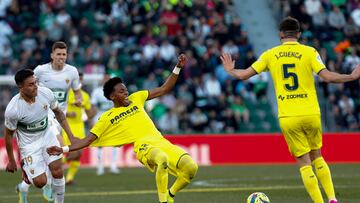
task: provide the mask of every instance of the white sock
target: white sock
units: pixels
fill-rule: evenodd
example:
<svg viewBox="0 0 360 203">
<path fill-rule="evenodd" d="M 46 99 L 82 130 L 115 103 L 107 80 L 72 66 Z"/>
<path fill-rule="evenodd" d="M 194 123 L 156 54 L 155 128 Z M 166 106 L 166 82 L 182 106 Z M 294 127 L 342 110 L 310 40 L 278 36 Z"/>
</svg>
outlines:
<svg viewBox="0 0 360 203">
<path fill-rule="evenodd" d="M 27 182 L 23 181 L 19 184 L 19 191 L 24 192 L 28 192 L 29 189 L 31 185 L 26 183 Z"/>
<path fill-rule="evenodd" d="M 53 189 L 52 187 L 54 194 L 54 202 L 57 203 L 62 203 L 64 202 L 65 188 L 65 179 L 64 177 L 59 179 L 53 178 Z"/>
<path fill-rule="evenodd" d="M 47 185 L 51 185 L 52 184 L 52 180 L 53 178 L 51 172 L 49 168 L 48 167 L 46 171 L 47 181 Z"/>
<path fill-rule="evenodd" d="M 113 147 L 115 148 L 112 148 L 112 160 L 110 168 L 113 170 L 116 170 L 117 168 L 118 157 L 117 148 Z"/>
</svg>

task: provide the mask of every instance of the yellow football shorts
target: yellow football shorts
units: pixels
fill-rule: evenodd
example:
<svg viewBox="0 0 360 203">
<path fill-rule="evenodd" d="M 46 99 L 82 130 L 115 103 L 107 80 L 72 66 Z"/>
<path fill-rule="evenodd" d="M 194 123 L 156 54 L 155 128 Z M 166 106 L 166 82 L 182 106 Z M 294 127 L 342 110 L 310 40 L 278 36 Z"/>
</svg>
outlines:
<svg viewBox="0 0 360 203">
<path fill-rule="evenodd" d="M 84 138 L 86 136 L 85 131 L 84 123 L 69 123 L 70 128 L 75 137 L 79 138 L 80 139 Z M 62 132 L 62 133 L 64 141 L 64 145 L 71 145 L 71 143 L 67 135 L 63 129 Z"/>
<path fill-rule="evenodd" d="M 310 115 L 308 116 L 286 117 L 279 118 L 280 127 L 287 143 L 290 152 L 293 156 L 298 157 L 310 152 L 312 150 L 316 150 L 322 148 L 322 133 L 321 120 L 320 115 Z"/>
<path fill-rule="evenodd" d="M 159 149 L 168 155 L 169 163 L 169 171 L 172 175 L 177 176 L 177 165 L 181 157 L 188 154 L 183 149 L 173 144 L 166 139 L 161 137 L 162 138 L 152 137 L 147 137 L 140 140 L 139 140 L 134 143 L 134 151 L 138 160 L 152 172 L 156 169 L 154 165 L 149 165 L 147 156 L 152 149 L 157 148 Z"/>
</svg>

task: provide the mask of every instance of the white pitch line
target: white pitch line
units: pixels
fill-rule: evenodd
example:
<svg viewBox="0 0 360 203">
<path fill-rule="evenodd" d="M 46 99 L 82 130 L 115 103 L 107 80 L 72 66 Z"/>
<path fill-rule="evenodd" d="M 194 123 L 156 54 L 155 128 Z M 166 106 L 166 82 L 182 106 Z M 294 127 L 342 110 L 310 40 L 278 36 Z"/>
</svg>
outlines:
<svg viewBox="0 0 360 203">
<path fill-rule="evenodd" d="M 253 187 L 255 186 L 247 187 L 239 187 L 217 188 L 191 188 L 181 191 L 181 193 L 200 193 L 219 192 L 223 192 L 246 191 L 258 191 L 281 190 L 293 190 L 304 189 L 303 185 L 293 185 L 292 186 L 286 185 L 271 186 L 267 186 Z M 98 192 L 80 192 L 66 193 L 65 196 L 68 197 L 94 196 L 120 196 L 135 195 L 144 194 L 142 195 L 151 194 L 155 194 L 158 192 L 155 190 L 130 190 L 126 191 L 120 191 Z M 335 188 L 360 188 L 360 185 L 339 185 Z M 17 195 L 5 195 L 0 197 L 5 199 L 13 198 L 17 198 Z M 39 194 L 35 194 L 33 195 L 28 195 L 31 197 L 43 197 Z"/>
<path fill-rule="evenodd" d="M 192 188 L 181 191 L 181 193 L 197 193 L 218 192 L 222 192 L 243 191 L 266 190 L 273 190 L 294 189 L 303 189 L 303 188 L 302 184 L 298 186 L 275 186 L 253 187 L 242 187 L 220 188 Z M 95 196 L 124 196 L 129 195 L 150 194 L 155 194 L 158 192 L 155 190 L 135 190 L 131 191 L 120 191 L 98 192 L 84 192 L 66 193 L 65 196 L 68 197 Z M 14 198 L 18 196 L 16 195 L 5 195 L 1 197 L 4 198 Z M 37 194 L 33 194 L 35 195 L 30 195 L 30 197 L 40 197 L 43 195 Z"/>
</svg>

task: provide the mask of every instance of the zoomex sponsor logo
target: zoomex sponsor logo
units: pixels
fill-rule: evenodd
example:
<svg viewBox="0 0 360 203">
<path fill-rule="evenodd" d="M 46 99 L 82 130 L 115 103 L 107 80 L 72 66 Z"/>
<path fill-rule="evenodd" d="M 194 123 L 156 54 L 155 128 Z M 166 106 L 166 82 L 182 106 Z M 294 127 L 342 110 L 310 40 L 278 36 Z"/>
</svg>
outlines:
<svg viewBox="0 0 360 203">
<path fill-rule="evenodd" d="M 301 99 L 308 98 L 308 95 L 306 94 L 291 94 L 287 95 L 279 95 L 278 98 L 279 100 L 284 101 L 286 99 Z"/>
<path fill-rule="evenodd" d="M 130 108 L 125 111 L 121 112 L 113 117 L 114 118 L 110 119 L 111 124 L 114 124 L 122 120 L 123 120 L 128 117 L 133 115 L 138 112 L 139 112 L 139 108 L 136 106 L 134 106 Z"/>
</svg>

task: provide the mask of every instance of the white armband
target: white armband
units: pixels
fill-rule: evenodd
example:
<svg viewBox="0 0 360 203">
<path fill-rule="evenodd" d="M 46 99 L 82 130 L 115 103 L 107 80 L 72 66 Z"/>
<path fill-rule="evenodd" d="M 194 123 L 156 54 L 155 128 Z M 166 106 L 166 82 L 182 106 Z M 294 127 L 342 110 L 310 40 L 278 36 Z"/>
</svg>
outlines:
<svg viewBox="0 0 360 203">
<path fill-rule="evenodd" d="M 63 153 L 69 152 L 69 146 L 64 146 L 62 147 Z"/>
<path fill-rule="evenodd" d="M 175 66 L 172 72 L 177 75 L 179 75 L 181 68 L 180 68 L 176 66 Z"/>
</svg>

